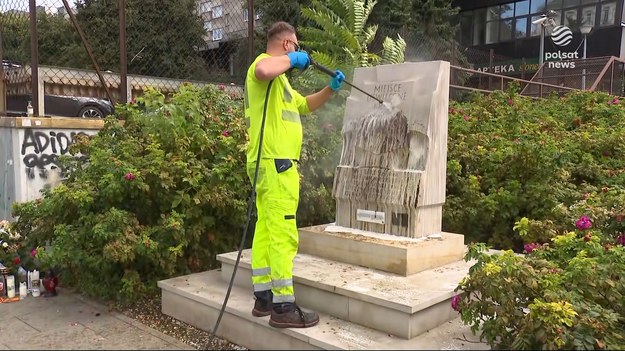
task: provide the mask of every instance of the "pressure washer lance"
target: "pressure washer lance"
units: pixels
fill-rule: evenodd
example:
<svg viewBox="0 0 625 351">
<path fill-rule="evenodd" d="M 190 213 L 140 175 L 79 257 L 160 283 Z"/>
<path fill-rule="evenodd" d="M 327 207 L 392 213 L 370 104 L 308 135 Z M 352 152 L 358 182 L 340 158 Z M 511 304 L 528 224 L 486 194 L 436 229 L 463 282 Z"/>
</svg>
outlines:
<svg viewBox="0 0 625 351">
<path fill-rule="evenodd" d="M 337 75 L 336 71 L 331 70 L 328 68 L 318 63 L 313 61 L 311 57 L 310 59 L 311 65 L 318 69 L 322 72 L 332 77 L 333 78 Z M 383 100 L 382 100 L 378 98 L 358 87 L 354 85 L 350 82 L 346 80 L 342 81 L 348 85 L 357 90 L 361 92 L 367 96 L 377 101 L 381 104 L 384 104 Z"/>
</svg>

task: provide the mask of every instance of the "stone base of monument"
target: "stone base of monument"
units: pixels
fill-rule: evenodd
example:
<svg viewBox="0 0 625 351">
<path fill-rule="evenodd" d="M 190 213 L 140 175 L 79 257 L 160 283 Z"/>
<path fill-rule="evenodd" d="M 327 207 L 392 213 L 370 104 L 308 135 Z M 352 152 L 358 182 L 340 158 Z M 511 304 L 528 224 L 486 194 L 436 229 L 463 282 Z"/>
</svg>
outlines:
<svg viewBox="0 0 625 351">
<path fill-rule="evenodd" d="M 348 228 L 326 225 L 321 225 L 299 229 L 300 237 L 299 252 L 315 255 L 320 257 L 375 269 L 400 275 L 407 276 L 426 270 L 457 261 L 462 259 L 465 252 L 464 235 L 442 232 L 440 235 L 420 238 L 411 238 L 368 232 L 362 232 Z"/>
<path fill-rule="evenodd" d="M 420 258 L 408 254 L 413 247 L 404 243 L 384 244 L 384 239 L 352 240 L 351 247 L 338 236 L 326 234 L 319 227 L 300 229 L 301 249 L 295 259 L 293 278 L 298 305 L 319 312 L 322 319 L 317 326 L 305 329 L 276 329 L 268 325 L 269 317 L 259 318 L 250 315 L 253 304 L 250 250 L 244 250 L 228 305 L 217 334 L 237 344 L 252 349 L 486 349 L 487 345 L 477 342 L 470 329 L 459 321 L 457 312 L 452 310 L 450 300 L 459 281 L 466 275 L 471 264 L 459 259 L 449 262 L 429 258 L 431 262 L 442 262 L 438 267 L 425 268 L 417 273 L 406 275 L 361 266 L 359 262 L 385 261 L 389 263 L 394 250 L 406 253 L 406 260 Z M 221 269 L 168 279 L 157 283 L 162 291 L 162 312 L 202 329 L 211 331 L 218 317 L 237 256 L 237 251 L 218 255 Z M 441 241 L 428 240 L 422 242 L 421 250 L 443 249 L 445 242 L 454 247 L 459 236 L 444 233 Z M 340 251 L 344 250 L 343 255 L 329 259 L 323 257 Z M 461 342 L 467 336 L 475 341 Z M 314 248 L 320 255 L 309 254 Z M 362 261 L 354 259 L 359 254 Z M 430 243 L 437 246 L 428 247 Z"/>
</svg>

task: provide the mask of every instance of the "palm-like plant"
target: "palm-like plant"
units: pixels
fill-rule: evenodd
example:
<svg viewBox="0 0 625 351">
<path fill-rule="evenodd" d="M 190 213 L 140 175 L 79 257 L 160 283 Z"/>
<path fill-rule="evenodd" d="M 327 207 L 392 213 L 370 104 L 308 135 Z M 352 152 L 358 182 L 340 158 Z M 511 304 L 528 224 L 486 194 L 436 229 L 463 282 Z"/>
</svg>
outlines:
<svg viewBox="0 0 625 351">
<path fill-rule="evenodd" d="M 375 37 L 377 30 L 377 25 L 366 26 L 367 20 L 377 2 L 360 0 L 329 0 L 325 1 L 313 0 L 311 7 L 302 9 L 302 15 L 316 25 L 301 29 L 302 42 L 306 48 L 310 50 L 313 59 L 327 67 L 336 67 L 347 69 L 358 67 L 370 67 L 378 64 L 399 63 L 404 62 L 405 41 L 398 35 L 397 39 L 386 37 L 380 55 L 368 51 L 368 47 Z"/>
</svg>

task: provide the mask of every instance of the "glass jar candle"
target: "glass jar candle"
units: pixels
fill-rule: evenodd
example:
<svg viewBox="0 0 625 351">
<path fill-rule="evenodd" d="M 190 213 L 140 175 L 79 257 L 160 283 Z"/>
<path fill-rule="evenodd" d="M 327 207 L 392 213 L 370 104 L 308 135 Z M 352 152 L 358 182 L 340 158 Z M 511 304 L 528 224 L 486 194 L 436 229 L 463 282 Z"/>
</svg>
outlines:
<svg viewBox="0 0 625 351">
<path fill-rule="evenodd" d="M 14 298 L 16 293 L 15 290 L 15 278 L 13 275 L 9 275 L 6 280 L 7 290 L 7 297 L 10 298 Z"/>
</svg>

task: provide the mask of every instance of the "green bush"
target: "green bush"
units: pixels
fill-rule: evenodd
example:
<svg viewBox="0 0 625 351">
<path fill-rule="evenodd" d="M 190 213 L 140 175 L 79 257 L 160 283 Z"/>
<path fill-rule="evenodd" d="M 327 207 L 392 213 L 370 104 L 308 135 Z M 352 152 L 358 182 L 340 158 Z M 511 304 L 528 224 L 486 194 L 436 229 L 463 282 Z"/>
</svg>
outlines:
<svg viewBox="0 0 625 351">
<path fill-rule="evenodd" d="M 111 118 L 106 119 L 104 128 L 95 136 L 78 139 L 71 147 L 72 156 L 61 159 L 69 175 L 66 181 L 51 190 L 45 190 L 41 200 L 15 205 L 13 214 L 19 218 L 15 226 L 21 234 L 28 237 L 34 247 L 48 243 L 54 248 L 49 256 L 51 263 L 61 269 L 62 281 L 79 288 L 87 294 L 109 298 L 126 299 L 147 292 L 156 292 L 156 280 L 214 267 L 216 253 L 234 250 L 238 245 L 250 187 L 245 170 L 246 134 L 241 99 L 214 87 L 198 88 L 184 86 L 168 101 L 159 93 L 149 91 L 134 103 L 117 107 L 123 123 Z"/>
<path fill-rule="evenodd" d="M 471 244 L 465 259 L 477 261 L 470 269 L 469 276 L 462 281 L 456 289 L 461 292 L 452 301 L 452 307 L 459 311 L 463 322 L 470 325 L 474 333 L 480 332 L 481 339 L 497 349 L 625 349 L 625 336 L 621 330 L 625 320 L 625 280 L 621 278 L 625 265 L 625 220 L 625 189 L 619 188 L 597 194 L 593 199 L 580 200 L 567 209 L 569 217 L 563 222 L 575 230 L 568 232 L 546 225 L 557 231 L 557 235 L 545 243 L 531 242 L 525 245 L 526 256 L 517 254 L 509 250 L 496 255 L 487 251 L 484 244 Z M 525 239 L 529 235 L 531 223 L 527 218 L 522 218 L 515 227 Z"/>
<path fill-rule="evenodd" d="M 464 234 L 468 241 L 485 242 L 497 248 L 522 251 L 523 239 L 512 231 L 513 224 L 524 216 L 539 221 L 530 230 L 537 240 L 547 240 L 554 235 L 554 223 L 564 224 L 562 214 L 556 210 L 562 206 L 566 208 L 589 193 L 595 193 L 618 185 L 625 186 L 625 160 L 622 156 L 625 149 L 625 125 L 621 122 L 625 117 L 625 110 L 618 99 L 603 93 L 575 92 L 562 97 L 554 95 L 544 99 L 535 100 L 518 95 L 514 87 L 507 91 L 497 91 L 488 96 L 477 95 L 469 102 L 451 104 L 449 115 L 448 159 L 447 172 L 447 194 L 443 222 L 444 230 Z"/>
<path fill-rule="evenodd" d="M 62 282 L 76 286 L 89 295 L 118 299 L 128 299 L 143 293 L 156 293 L 156 280 L 214 268 L 216 254 L 237 249 L 244 224 L 248 197 L 251 187 L 245 171 L 245 151 L 248 143 L 241 99 L 218 88 L 208 87 L 200 90 L 186 85 L 168 101 L 160 93 L 149 91 L 135 102 L 117 108 L 122 123 L 112 118 L 106 119 L 104 128 L 94 137 L 78 139 L 71 149 L 71 156 L 60 158 L 69 177 L 58 187 L 44 190 L 40 200 L 14 205 L 14 215 L 19 219 L 13 226 L 29 239 L 27 246 L 54 248 L 46 252 L 47 261 L 60 269 Z M 299 227 L 333 222 L 335 206 L 331 195 L 334 171 L 340 154 L 342 102 L 345 96 L 339 96 L 330 107 L 303 118 L 304 136 L 300 170 L 302 174 L 300 205 L 297 218 Z M 246 245 L 250 245 L 254 226 L 251 222 Z"/>
<path fill-rule="evenodd" d="M 455 289 L 460 293 L 452 299 L 452 307 L 460 312 L 462 320 L 494 349 L 624 349 L 625 345 L 622 326 L 625 321 L 625 281 L 620 277 L 625 265 L 625 187 L 623 149 L 624 129 L 620 122 L 625 115 L 619 99 L 600 93 L 576 92 L 563 97 L 555 96 L 536 101 L 524 99 L 510 91 L 493 93 L 490 97 L 478 96 L 472 102 L 452 106 L 450 113 L 450 154 L 448 162 L 448 202 L 445 213 L 445 224 L 477 241 L 486 241 L 495 246 L 523 251 L 526 255 L 515 254 L 512 250 L 491 253 L 485 244 L 471 244 L 465 259 L 475 261 L 466 278 Z"/>
</svg>

